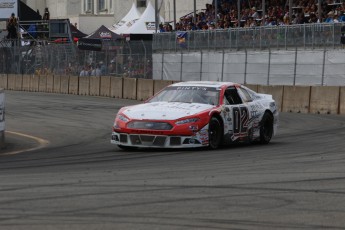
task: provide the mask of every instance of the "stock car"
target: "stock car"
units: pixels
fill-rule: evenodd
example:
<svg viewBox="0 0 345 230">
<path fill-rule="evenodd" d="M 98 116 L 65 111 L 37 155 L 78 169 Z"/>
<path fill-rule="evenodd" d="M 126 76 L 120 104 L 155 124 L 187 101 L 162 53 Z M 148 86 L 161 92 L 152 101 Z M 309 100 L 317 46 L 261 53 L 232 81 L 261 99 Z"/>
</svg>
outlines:
<svg viewBox="0 0 345 230">
<path fill-rule="evenodd" d="M 268 94 L 260 94 L 240 84 L 229 82 L 190 81 L 176 83 L 168 86 L 143 103 L 136 105 L 123 107 L 118 111 L 112 128 L 111 143 L 118 145 L 121 149 L 146 148 L 184 148 L 205 147 L 215 149 L 222 145 L 241 142 L 268 144 L 277 131 L 279 114 L 275 100 Z"/>
</svg>

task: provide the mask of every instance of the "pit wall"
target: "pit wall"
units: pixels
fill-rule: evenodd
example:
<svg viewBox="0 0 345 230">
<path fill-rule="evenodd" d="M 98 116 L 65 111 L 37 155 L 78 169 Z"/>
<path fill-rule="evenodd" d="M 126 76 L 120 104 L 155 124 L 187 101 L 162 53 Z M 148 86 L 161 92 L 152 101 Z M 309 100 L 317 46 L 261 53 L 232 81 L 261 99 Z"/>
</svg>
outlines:
<svg viewBox="0 0 345 230">
<path fill-rule="evenodd" d="M 15 75 L 0 74 L 0 88 L 7 90 L 68 94 L 98 96 L 137 100 L 143 101 L 152 96 L 160 90 L 174 81 L 168 80 L 157 80 L 147 79 L 125 78 L 104 76 L 100 77 L 57 76 Z M 329 114 L 345 114 L 345 86 L 281 86 L 247 85 L 247 87 L 252 89 L 257 92 L 261 93 L 272 94 L 278 105 L 280 112 L 306 113 Z"/>
</svg>

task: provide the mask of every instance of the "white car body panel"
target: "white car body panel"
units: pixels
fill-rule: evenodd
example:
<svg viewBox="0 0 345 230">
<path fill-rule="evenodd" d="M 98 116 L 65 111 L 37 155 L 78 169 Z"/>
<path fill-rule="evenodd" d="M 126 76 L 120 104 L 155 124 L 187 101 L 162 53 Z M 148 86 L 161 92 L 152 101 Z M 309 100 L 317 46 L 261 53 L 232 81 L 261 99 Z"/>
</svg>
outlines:
<svg viewBox="0 0 345 230">
<path fill-rule="evenodd" d="M 176 120 L 180 118 L 197 114 L 201 112 L 209 109 L 213 107 L 212 105 L 193 103 L 168 102 L 155 102 L 149 103 L 141 104 L 129 107 L 122 113 L 129 118 L 139 120 L 145 119 L 156 120 Z"/>
</svg>

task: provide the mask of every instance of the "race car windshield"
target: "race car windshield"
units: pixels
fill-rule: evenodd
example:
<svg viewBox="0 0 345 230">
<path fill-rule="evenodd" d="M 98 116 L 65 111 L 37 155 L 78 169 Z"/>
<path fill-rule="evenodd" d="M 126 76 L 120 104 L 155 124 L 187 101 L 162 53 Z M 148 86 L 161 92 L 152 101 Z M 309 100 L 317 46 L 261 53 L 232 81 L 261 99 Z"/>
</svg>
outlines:
<svg viewBox="0 0 345 230">
<path fill-rule="evenodd" d="M 219 93 L 220 91 L 215 88 L 210 87 L 188 86 L 172 86 L 168 87 L 150 100 L 147 102 L 172 102 L 193 103 L 197 103 L 214 105 L 218 105 L 219 99 Z"/>
</svg>

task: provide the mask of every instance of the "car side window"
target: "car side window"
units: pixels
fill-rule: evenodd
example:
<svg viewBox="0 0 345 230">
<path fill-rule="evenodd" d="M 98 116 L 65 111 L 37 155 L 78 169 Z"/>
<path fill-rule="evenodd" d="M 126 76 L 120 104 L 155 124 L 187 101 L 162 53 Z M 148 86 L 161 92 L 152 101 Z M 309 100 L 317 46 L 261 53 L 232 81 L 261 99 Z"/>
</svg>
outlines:
<svg viewBox="0 0 345 230">
<path fill-rule="evenodd" d="M 232 105 L 242 104 L 242 100 L 238 93 L 236 88 L 232 86 L 228 88 L 227 88 L 224 95 L 231 106 Z"/>
<path fill-rule="evenodd" d="M 252 99 L 249 93 L 243 88 L 239 88 L 238 91 L 240 95 L 241 95 L 245 102 L 251 102 L 252 100 Z"/>
</svg>

